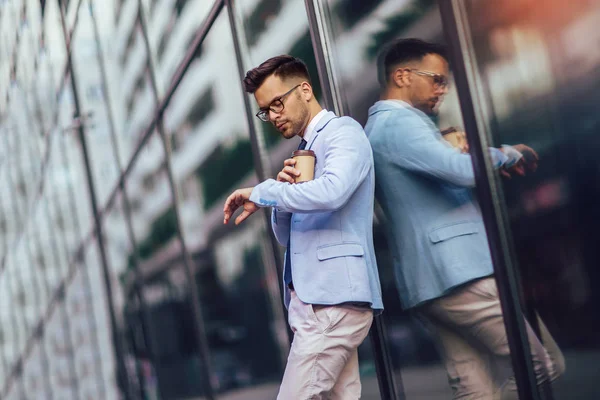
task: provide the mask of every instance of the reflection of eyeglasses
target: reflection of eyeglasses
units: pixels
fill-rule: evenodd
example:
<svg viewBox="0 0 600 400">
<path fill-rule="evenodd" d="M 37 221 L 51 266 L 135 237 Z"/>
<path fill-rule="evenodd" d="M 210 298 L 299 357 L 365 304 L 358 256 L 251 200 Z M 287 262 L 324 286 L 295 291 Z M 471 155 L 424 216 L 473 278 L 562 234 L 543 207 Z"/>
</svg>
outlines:
<svg viewBox="0 0 600 400">
<path fill-rule="evenodd" d="M 435 90 L 448 88 L 449 84 L 448 80 L 445 76 L 431 72 L 414 69 L 407 69 L 410 71 L 418 75 L 432 77 L 433 79 L 434 88 Z"/>
<path fill-rule="evenodd" d="M 275 113 L 281 113 L 284 109 L 284 99 L 293 91 L 302 84 L 298 84 L 288 91 L 282 95 L 272 101 L 269 106 L 265 108 L 261 108 L 260 110 L 256 115 L 260 120 L 264 122 L 268 122 L 270 118 L 269 117 L 269 112 L 271 111 Z"/>
</svg>

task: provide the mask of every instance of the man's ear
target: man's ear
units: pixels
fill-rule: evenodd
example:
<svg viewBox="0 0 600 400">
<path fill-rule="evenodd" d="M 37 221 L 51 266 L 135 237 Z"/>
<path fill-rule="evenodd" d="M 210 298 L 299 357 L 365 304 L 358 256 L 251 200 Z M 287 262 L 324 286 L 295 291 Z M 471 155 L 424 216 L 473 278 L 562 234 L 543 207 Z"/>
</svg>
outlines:
<svg viewBox="0 0 600 400">
<path fill-rule="evenodd" d="M 396 86 L 401 87 L 410 86 L 411 81 L 409 71 L 407 68 L 397 68 L 392 74 L 392 79 Z"/>
<path fill-rule="evenodd" d="M 307 82 L 305 81 L 301 83 L 300 89 L 302 98 L 307 102 L 311 100 L 314 96 L 313 90 L 312 86 Z"/>
</svg>

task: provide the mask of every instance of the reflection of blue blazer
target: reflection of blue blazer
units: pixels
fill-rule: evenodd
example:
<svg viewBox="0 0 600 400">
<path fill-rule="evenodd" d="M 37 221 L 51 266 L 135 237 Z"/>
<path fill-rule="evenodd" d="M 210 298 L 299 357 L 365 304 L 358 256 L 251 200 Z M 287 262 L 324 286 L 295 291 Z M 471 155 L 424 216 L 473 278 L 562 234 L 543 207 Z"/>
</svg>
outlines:
<svg viewBox="0 0 600 400">
<path fill-rule="evenodd" d="M 366 136 L 361 126 L 349 117 L 338 118 L 330 111 L 321 118 L 311 139 L 306 148 L 315 151 L 317 160 L 314 180 L 300 184 L 283 183 L 270 179 L 256 186 L 249 199 L 260 206 L 273 206 L 272 227 L 279 243 L 285 246 L 290 238 L 293 285 L 299 298 L 308 304 L 337 304 L 345 302 L 367 302 L 374 309 L 383 309 L 381 292 L 373 245 L 372 227 L 374 198 L 374 173 L 372 152 Z M 284 284 L 286 308 L 290 298 L 289 290 Z"/>
<path fill-rule="evenodd" d="M 390 230 L 390 242 L 398 288 L 404 308 L 409 308 L 447 293 L 452 288 L 476 278 L 492 274 L 493 270 L 485 231 L 481 214 L 471 189 L 475 183 L 470 154 L 460 154 L 444 140 L 435 125 L 425 114 L 403 102 L 391 100 L 378 101 L 369 111 L 369 119 L 365 128 L 374 153 L 377 182 L 376 195 L 387 217 Z M 489 149 L 496 168 L 507 162 L 507 157 L 497 149 Z"/>
</svg>

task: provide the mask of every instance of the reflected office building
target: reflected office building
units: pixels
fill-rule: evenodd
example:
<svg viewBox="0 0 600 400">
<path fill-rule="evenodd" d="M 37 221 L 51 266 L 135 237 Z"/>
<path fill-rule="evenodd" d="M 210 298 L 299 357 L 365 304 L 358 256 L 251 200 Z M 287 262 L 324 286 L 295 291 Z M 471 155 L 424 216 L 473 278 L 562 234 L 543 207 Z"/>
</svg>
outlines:
<svg viewBox="0 0 600 400">
<path fill-rule="evenodd" d="M 441 127 L 476 127 L 467 136 L 492 145 L 527 143 L 541 154 L 538 172 L 506 181 L 475 162 L 478 189 L 481 205 L 494 258 L 502 295 L 516 293 L 513 316 L 540 314 L 566 356 L 566 372 L 547 393 L 530 392 L 531 399 L 598 399 L 600 370 L 600 253 L 598 227 L 600 223 L 600 113 L 600 4 L 586 0 L 517 0 L 407 0 L 0 0 L 0 399 L 214 399 L 275 400 L 291 342 L 280 286 L 283 252 L 271 234 L 267 209 L 238 227 L 222 224 L 222 205 L 230 191 L 274 177 L 298 142 L 282 140 L 274 128 L 255 119 L 256 104 L 241 88 L 244 72 L 270 57 L 286 53 L 306 60 L 320 103 L 342 115 L 350 115 L 364 125 L 369 107 L 379 98 L 375 62 L 379 48 L 395 38 L 414 37 L 449 45 L 455 79 L 435 122 Z M 385 308 L 359 352 L 364 399 L 449 399 L 451 394 L 440 356 L 429 333 L 399 304 L 383 215 L 376 206 L 374 234 Z M 526 384 L 531 372 L 528 365 L 513 364 L 518 383 Z M 523 337 L 516 319 L 507 319 L 513 344 Z M 474 145 L 472 155 L 484 153 Z"/>
</svg>

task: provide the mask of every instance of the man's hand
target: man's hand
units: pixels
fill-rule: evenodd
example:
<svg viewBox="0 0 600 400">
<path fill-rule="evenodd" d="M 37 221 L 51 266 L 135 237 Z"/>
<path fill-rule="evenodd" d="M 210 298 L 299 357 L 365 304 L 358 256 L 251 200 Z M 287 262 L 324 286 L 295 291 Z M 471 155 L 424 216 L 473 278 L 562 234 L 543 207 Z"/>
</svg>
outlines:
<svg viewBox="0 0 600 400">
<path fill-rule="evenodd" d="M 516 163 L 516 164 L 509 168 L 501 168 L 500 171 L 501 175 L 508 179 L 510 179 L 515 175 L 521 176 L 525 176 L 525 171 L 524 162 L 525 161 L 521 160 L 520 161 Z"/>
<path fill-rule="evenodd" d="M 455 147 L 457 148 L 464 154 L 469 152 L 469 147 L 466 136 L 466 133 L 462 131 L 459 131 L 448 134 L 447 136 L 449 136 L 447 140 Z"/>
<path fill-rule="evenodd" d="M 224 224 L 227 224 L 235 211 L 241 206 L 243 206 L 243 212 L 235 219 L 235 224 L 238 225 L 259 209 L 257 205 L 249 200 L 253 187 L 249 188 L 245 188 L 234 191 L 227 199 L 223 208 L 224 216 Z"/>
<path fill-rule="evenodd" d="M 296 160 L 290 158 L 284 161 L 284 168 L 278 173 L 277 177 L 277 181 L 282 182 L 295 183 L 295 178 L 300 176 L 300 171 L 294 168 L 295 163 L 296 165 Z"/>
<path fill-rule="evenodd" d="M 539 159 L 537 152 L 530 147 L 523 144 L 519 144 L 511 146 L 521 153 L 523 157 L 520 163 L 522 162 L 522 165 L 526 166 L 531 172 L 535 172 L 537 168 Z"/>
<path fill-rule="evenodd" d="M 513 175 L 526 176 L 526 169 L 532 172 L 535 172 L 537 168 L 539 159 L 538 153 L 530 147 L 523 144 L 518 144 L 516 145 L 510 146 L 522 154 L 523 156 L 517 163 L 509 168 L 504 168 L 499 171 L 505 177 L 510 179 Z"/>
</svg>

